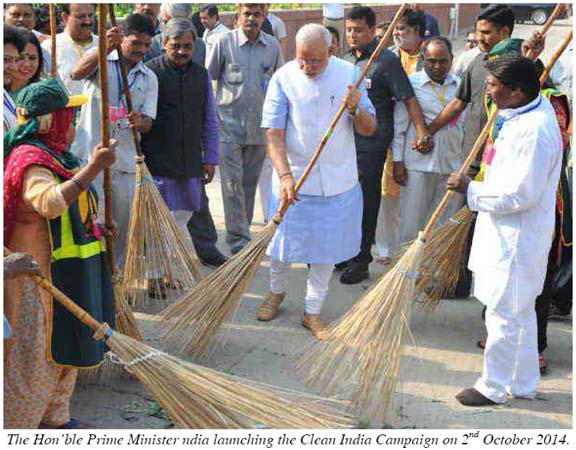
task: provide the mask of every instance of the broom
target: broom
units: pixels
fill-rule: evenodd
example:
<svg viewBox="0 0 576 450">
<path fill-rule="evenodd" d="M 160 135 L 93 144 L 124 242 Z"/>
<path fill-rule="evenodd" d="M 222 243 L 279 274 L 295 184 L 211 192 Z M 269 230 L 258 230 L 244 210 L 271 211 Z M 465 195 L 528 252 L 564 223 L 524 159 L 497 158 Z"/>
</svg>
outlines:
<svg viewBox="0 0 576 450">
<path fill-rule="evenodd" d="M 123 290 L 130 304 L 137 307 L 145 307 L 149 298 L 149 289 L 151 282 L 157 293 L 164 288 L 162 280 L 149 274 L 165 274 L 167 280 L 179 278 L 180 284 L 177 289 L 187 289 L 202 278 L 199 263 L 174 220 L 155 184 L 144 160 L 137 131 L 132 127 L 132 135 L 136 151 L 136 182 L 129 223 L 126 256 L 123 273 Z M 129 113 L 133 111 L 132 100 L 121 48 L 117 48 L 124 95 Z M 114 12 L 112 7 L 109 12 L 112 26 L 117 26 Z"/>
<path fill-rule="evenodd" d="M 56 18 L 55 5 L 51 3 L 49 5 L 50 33 L 51 31 L 51 59 L 50 78 L 55 79 L 57 75 L 56 49 Z"/>
<path fill-rule="evenodd" d="M 309 371 L 305 381 L 328 392 L 344 391 L 349 383 L 353 387 L 352 397 L 354 406 L 384 423 L 392 404 L 391 399 L 400 367 L 401 356 L 406 336 L 410 334 L 409 325 L 415 287 L 428 236 L 454 192 L 448 190 L 425 228 L 395 266 L 353 306 L 351 310 L 329 328 L 325 341 L 315 343 L 311 350 L 298 361 L 297 370 L 302 373 Z M 465 173 L 481 147 L 497 117 L 493 112 L 459 171 Z"/>
<path fill-rule="evenodd" d="M 114 360 L 137 377 L 178 427 L 185 428 L 250 428 L 261 424 L 271 428 L 301 428 L 306 429 L 351 427 L 354 423 L 353 418 L 329 405 L 331 403 L 335 406 L 343 402 L 336 402 L 313 395 L 291 391 L 239 378 L 181 360 L 113 330 L 106 324 L 100 323 L 55 287 L 44 277 L 33 275 L 29 277 L 84 324 L 95 331 L 95 339 L 103 340 L 114 354 Z M 5 246 L 4 256 L 12 253 Z"/>
<path fill-rule="evenodd" d="M 438 306 L 441 299 L 453 293 L 458 282 L 460 269 L 464 263 L 465 251 L 473 216 L 468 207 L 464 206 L 446 223 L 438 227 L 430 233 L 428 240 L 415 290 L 415 298 L 421 298 L 426 311 L 431 312 Z M 543 85 L 553 65 L 571 40 L 571 36 L 565 39 L 552 56 L 539 82 Z M 541 34 L 545 35 L 562 9 L 563 4 L 558 4 L 541 30 Z M 412 242 L 405 244 L 393 261 L 395 264 L 410 246 Z"/>
<path fill-rule="evenodd" d="M 121 279 L 115 264 L 114 237 L 107 236 L 106 240 L 107 256 L 111 272 L 114 291 L 116 322 L 116 328 L 123 333 L 138 341 L 143 341 L 137 322 L 129 305 L 124 296 Z M 107 71 L 106 26 L 106 18 L 107 4 L 99 4 L 98 33 L 100 37 L 98 44 L 99 79 L 101 90 L 101 103 L 100 107 L 101 119 L 101 139 L 104 147 L 109 147 L 109 101 Z M 122 374 L 122 368 L 106 359 L 97 368 L 81 371 L 79 377 L 81 382 L 92 384 L 99 383 L 108 384 L 118 379 Z M 104 171 L 105 226 L 109 227 L 113 226 L 112 191 L 110 171 L 107 167 Z"/>
<path fill-rule="evenodd" d="M 183 340 L 182 348 L 191 353 L 201 356 L 205 355 L 206 351 L 220 327 L 237 310 L 241 298 L 258 270 L 266 250 L 289 205 L 281 205 L 274 217 L 252 241 L 222 266 L 192 288 L 189 293 L 166 309 L 162 315 L 162 325 L 164 337 L 168 342 L 175 343 L 181 339 Z M 295 192 L 299 191 L 320 155 L 345 109 L 345 104 L 342 104 L 316 149 L 302 176 L 295 186 Z M 385 46 L 386 39 L 382 39 L 364 68 L 354 87 L 358 88 L 369 70 Z M 407 4 L 402 4 L 398 10 L 384 37 L 388 39 Z"/>
</svg>

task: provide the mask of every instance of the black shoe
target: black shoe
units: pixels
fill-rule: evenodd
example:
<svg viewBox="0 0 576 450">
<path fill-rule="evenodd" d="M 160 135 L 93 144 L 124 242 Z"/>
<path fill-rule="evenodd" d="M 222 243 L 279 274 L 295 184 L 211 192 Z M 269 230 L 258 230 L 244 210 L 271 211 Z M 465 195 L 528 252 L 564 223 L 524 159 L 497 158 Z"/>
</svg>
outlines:
<svg viewBox="0 0 576 450">
<path fill-rule="evenodd" d="M 342 271 L 346 270 L 351 262 L 351 260 L 348 260 L 335 264 L 335 270 L 338 271 Z"/>
<path fill-rule="evenodd" d="M 475 407 L 495 405 L 495 402 L 486 397 L 474 388 L 465 389 L 455 396 L 456 398 L 462 405 Z"/>
<path fill-rule="evenodd" d="M 340 283 L 349 285 L 358 283 L 369 278 L 368 264 L 364 263 L 352 262 L 348 266 L 345 272 L 340 276 Z"/>
<path fill-rule="evenodd" d="M 235 244 L 231 246 L 231 251 L 232 255 L 234 255 L 238 253 L 246 246 L 247 242 L 240 242 L 242 243 Z"/>
<path fill-rule="evenodd" d="M 199 258 L 202 264 L 205 266 L 219 267 L 224 264 L 227 260 L 227 258 L 222 254 L 218 252 L 218 253 L 214 254 L 207 257 L 201 257 Z"/>
</svg>

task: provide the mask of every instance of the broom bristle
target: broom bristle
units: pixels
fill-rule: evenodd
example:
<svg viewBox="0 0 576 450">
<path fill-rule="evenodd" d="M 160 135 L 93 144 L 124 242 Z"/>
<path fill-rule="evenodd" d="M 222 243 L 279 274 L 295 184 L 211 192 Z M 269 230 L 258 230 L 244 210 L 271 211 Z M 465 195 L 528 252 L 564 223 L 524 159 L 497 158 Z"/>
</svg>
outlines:
<svg viewBox="0 0 576 450">
<path fill-rule="evenodd" d="M 439 304 L 441 299 L 454 293 L 458 281 L 466 250 L 466 245 L 472 220 L 472 211 L 465 205 L 445 223 L 432 231 L 427 238 L 427 243 L 424 253 L 420 270 L 420 276 L 416 284 L 414 299 L 420 299 L 428 313 L 432 313 Z M 404 245 L 393 259 L 392 264 L 397 262 L 411 245 L 413 241 Z"/>
<path fill-rule="evenodd" d="M 275 233 L 278 224 L 271 220 L 257 235 L 250 243 L 218 269 L 209 275 L 196 285 L 180 299 L 166 309 L 162 314 L 161 326 L 164 339 L 171 344 L 183 348 L 185 352 L 199 356 L 204 356 L 214 337 L 224 322 L 235 313 L 244 294 L 259 268 L 265 252 Z"/>
<path fill-rule="evenodd" d="M 307 383 L 326 392 L 343 394 L 352 390 L 351 395 L 352 403 L 357 410 L 372 415 L 383 424 L 391 407 L 391 398 L 394 391 L 405 339 L 409 332 L 409 324 L 414 286 L 425 245 L 424 240 L 419 238 L 412 245 L 395 267 L 387 272 L 376 285 L 360 298 L 350 310 L 329 329 L 325 340 L 316 342 L 308 352 L 298 362 L 297 369 L 300 373 L 305 374 Z"/>
<path fill-rule="evenodd" d="M 126 364 L 126 368 L 138 378 L 178 427 L 185 428 L 249 428 L 260 425 L 272 428 L 339 428 L 352 426 L 353 422 L 351 416 L 325 403 L 333 401 L 316 396 L 283 390 L 228 375 L 178 359 L 118 333 L 114 333 L 106 342 L 118 358 Z"/>
<path fill-rule="evenodd" d="M 170 281 L 179 280 L 179 286 L 174 286 L 176 291 L 189 289 L 194 283 L 202 278 L 199 263 L 190 245 L 181 233 L 156 186 L 144 162 L 140 161 L 137 165 L 136 172 L 136 187 L 130 215 L 126 260 L 124 265 L 123 288 L 130 304 L 139 308 L 146 306 L 149 300 L 149 288 L 153 283 L 158 292 L 164 288 L 161 279 L 165 278 Z"/>
</svg>

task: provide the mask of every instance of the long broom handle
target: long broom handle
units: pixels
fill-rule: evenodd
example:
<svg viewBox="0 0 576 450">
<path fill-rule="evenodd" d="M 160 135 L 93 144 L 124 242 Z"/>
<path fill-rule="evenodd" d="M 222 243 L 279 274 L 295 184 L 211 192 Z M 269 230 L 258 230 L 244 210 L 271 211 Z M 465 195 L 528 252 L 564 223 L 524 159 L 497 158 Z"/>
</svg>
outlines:
<svg viewBox="0 0 576 450">
<path fill-rule="evenodd" d="M 108 6 L 107 4 L 99 4 L 98 31 L 98 53 L 99 79 L 101 91 L 101 102 L 100 106 L 101 120 L 101 137 L 103 146 L 108 147 L 110 142 L 109 137 L 109 131 L 110 127 L 109 120 L 109 96 L 107 72 L 107 51 L 106 28 L 106 21 Z M 105 168 L 103 172 L 103 182 L 105 213 L 105 223 L 106 227 L 111 227 L 113 223 L 112 196 L 112 182 L 109 168 Z M 106 237 L 107 256 L 112 274 L 113 276 L 116 271 L 114 253 L 114 241 L 112 237 Z"/>
<path fill-rule="evenodd" d="M 467 157 L 463 163 L 458 173 L 463 174 L 467 171 L 470 165 L 474 160 L 482 147 L 497 117 L 499 111 L 496 107 L 490 115 L 487 122 L 481 132 Z M 454 191 L 448 190 L 435 210 L 423 231 L 424 236 L 427 236 L 436 223 L 444 209 L 454 194 Z M 540 79 L 541 86 L 546 79 L 547 75 L 557 60 L 568 45 L 572 37 L 572 29 L 565 38 L 562 43 L 554 53 L 544 71 Z M 552 23 L 561 10 L 561 4 L 558 4 L 551 15 L 548 21 L 544 26 L 542 30 L 543 35 L 548 31 Z"/>
<path fill-rule="evenodd" d="M 120 71 L 122 80 L 122 86 L 124 95 L 126 99 L 127 109 L 129 113 L 133 112 L 133 107 L 129 85 L 121 47 L 119 45 L 116 50 L 118 54 Z M 142 157 L 142 153 L 139 139 L 138 134 L 135 128 L 131 128 L 132 137 L 135 145 L 137 155 Z M 115 16 L 114 8 L 109 8 L 109 14 L 110 20 L 113 27 L 117 27 L 117 24 Z"/>
<path fill-rule="evenodd" d="M 51 59 L 50 78 L 55 79 L 57 74 L 56 51 L 56 18 L 55 5 L 52 3 L 50 3 L 49 6 L 50 23 L 51 41 Z"/>
<path fill-rule="evenodd" d="M 547 79 L 550 72 L 556 62 L 568 46 L 573 38 L 573 29 L 571 29 L 567 35 L 551 57 L 548 64 L 541 75 L 540 79 L 540 83 L 542 86 Z"/>
<path fill-rule="evenodd" d="M 304 172 L 296 184 L 295 190 L 296 194 L 300 189 L 306 180 L 324 148 L 327 142 L 332 135 L 336 125 L 346 109 L 346 106 L 343 102 L 338 111 L 330 123 L 324 135 L 318 145 Z M 365 77 L 368 71 L 377 59 L 382 51 L 385 47 L 387 41 L 392 34 L 396 24 L 399 20 L 403 12 L 407 8 L 407 4 L 402 4 L 397 11 L 386 32 L 371 56 L 354 85 L 354 89 L 358 89 Z M 281 217 L 284 215 L 289 205 L 285 203 L 277 212 Z"/>
<path fill-rule="evenodd" d="M 32 275 L 28 275 L 37 285 L 46 291 L 51 295 L 63 306 L 83 323 L 95 331 L 96 331 L 103 325 L 95 319 L 52 284 L 49 280 L 42 276 Z M 4 256 L 9 256 L 12 252 L 7 247 L 4 247 Z"/>
<path fill-rule="evenodd" d="M 464 174 L 476 156 L 476 155 L 482 146 L 498 114 L 498 109 L 495 109 L 490 115 L 487 123 L 481 132 L 470 153 L 460 168 L 459 173 Z M 572 39 L 573 32 L 571 29 L 559 47 L 555 50 L 539 80 L 541 86 L 544 84 L 550 71 L 558 59 L 569 44 Z M 426 236 L 435 224 L 443 210 L 454 194 L 454 191 L 447 191 L 429 221 L 423 232 Z"/>
</svg>

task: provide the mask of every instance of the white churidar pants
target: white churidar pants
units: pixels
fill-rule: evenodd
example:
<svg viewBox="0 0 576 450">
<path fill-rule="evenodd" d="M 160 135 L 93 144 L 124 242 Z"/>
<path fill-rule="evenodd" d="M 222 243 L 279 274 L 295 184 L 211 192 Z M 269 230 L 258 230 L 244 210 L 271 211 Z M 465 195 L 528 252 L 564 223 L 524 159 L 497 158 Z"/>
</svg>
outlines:
<svg viewBox="0 0 576 450">
<path fill-rule="evenodd" d="M 399 244 L 400 226 L 400 197 L 382 196 L 381 201 L 375 238 L 378 255 L 381 257 L 392 257 L 394 253 L 397 249 Z"/>
<path fill-rule="evenodd" d="M 486 309 L 486 326 L 488 333 L 484 355 L 484 367 L 482 375 L 477 381 L 474 387 L 486 397 L 497 403 L 506 403 L 508 393 L 517 398 L 534 398 L 540 377 L 538 358 L 536 313 L 533 306 L 532 308 L 524 308 L 518 312 L 503 313 L 490 308 Z"/>
<path fill-rule="evenodd" d="M 333 264 L 311 264 L 308 274 L 306 296 L 304 300 L 304 306 L 307 314 L 320 314 L 322 306 L 327 294 L 334 266 Z M 272 259 L 270 271 L 270 286 L 272 294 L 281 294 L 286 292 L 288 285 L 288 274 L 291 264 L 278 261 Z"/>
</svg>

